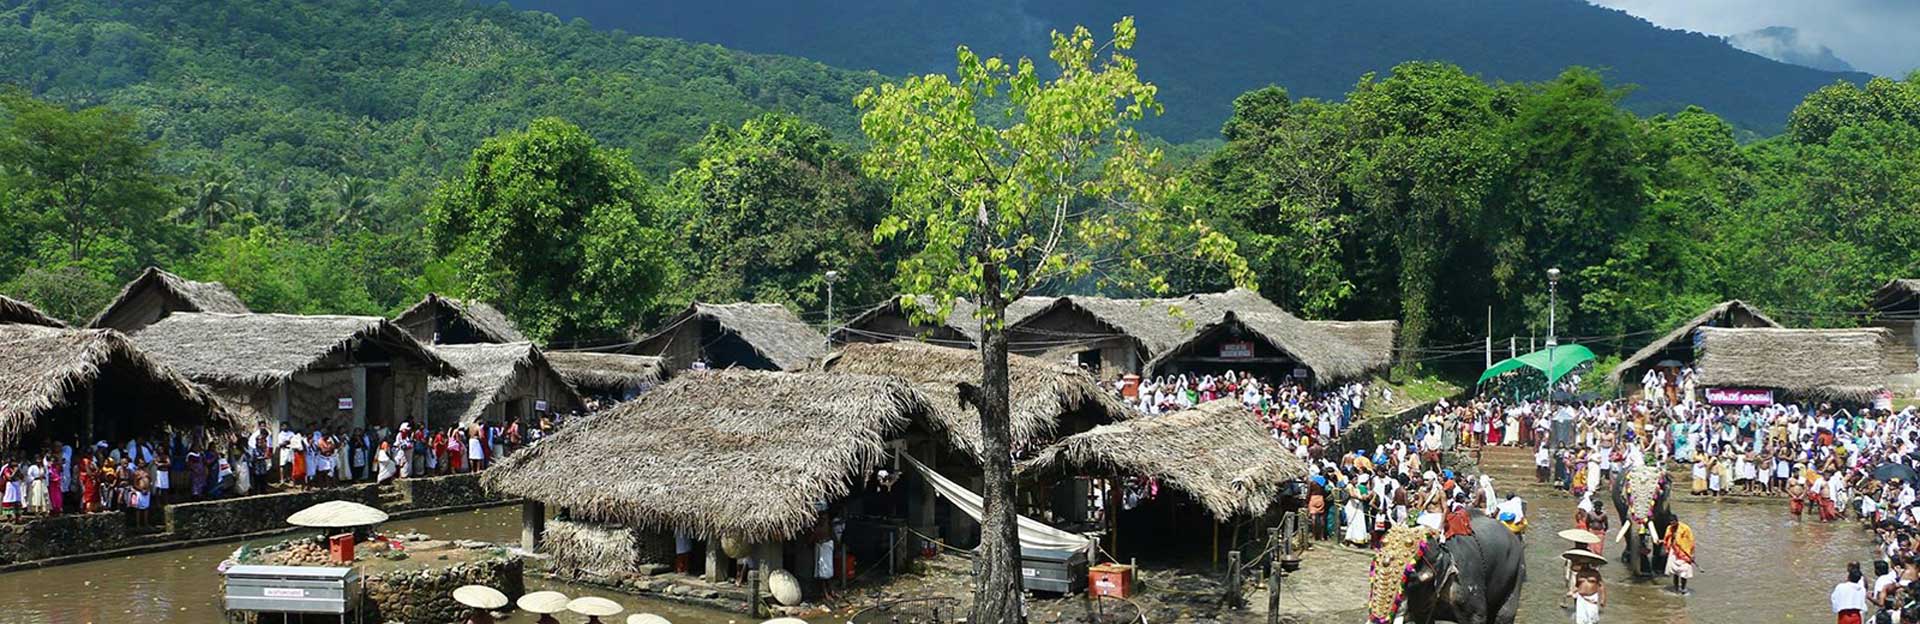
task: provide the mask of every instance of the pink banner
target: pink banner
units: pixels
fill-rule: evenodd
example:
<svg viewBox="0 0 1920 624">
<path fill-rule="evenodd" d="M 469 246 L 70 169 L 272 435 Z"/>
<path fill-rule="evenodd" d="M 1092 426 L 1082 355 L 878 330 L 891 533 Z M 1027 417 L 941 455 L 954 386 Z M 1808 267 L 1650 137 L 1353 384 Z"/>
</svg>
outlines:
<svg viewBox="0 0 1920 624">
<path fill-rule="evenodd" d="M 1720 388 L 1710 388 L 1705 390 L 1707 403 L 1715 405 L 1744 405 L 1761 406 L 1773 404 L 1773 391 L 1762 389 Z"/>
</svg>

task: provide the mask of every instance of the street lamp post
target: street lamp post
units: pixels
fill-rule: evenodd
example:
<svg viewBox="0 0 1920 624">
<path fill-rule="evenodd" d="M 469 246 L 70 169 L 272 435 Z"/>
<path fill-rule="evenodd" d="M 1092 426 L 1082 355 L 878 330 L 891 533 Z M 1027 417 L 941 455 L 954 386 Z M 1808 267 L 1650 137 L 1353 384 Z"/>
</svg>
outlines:
<svg viewBox="0 0 1920 624">
<path fill-rule="evenodd" d="M 836 270 L 825 271 L 824 280 L 827 290 L 826 347 L 830 351 L 832 347 L 832 333 L 834 329 L 833 300 L 833 286 L 841 279 L 841 274 Z"/>
<path fill-rule="evenodd" d="M 1549 434 L 1552 434 L 1552 420 L 1555 416 L 1553 409 L 1554 402 L 1552 395 L 1558 380 L 1553 377 L 1557 343 L 1555 328 L 1557 301 L 1557 285 L 1560 275 L 1560 270 L 1556 267 L 1548 269 L 1547 274 L 1549 285 L 1550 300 L 1549 309 L 1549 329 L 1546 341 L 1547 348 L 1549 355 L 1549 365 L 1546 374 L 1549 380 L 1546 396 L 1546 416 L 1549 420 Z"/>
</svg>

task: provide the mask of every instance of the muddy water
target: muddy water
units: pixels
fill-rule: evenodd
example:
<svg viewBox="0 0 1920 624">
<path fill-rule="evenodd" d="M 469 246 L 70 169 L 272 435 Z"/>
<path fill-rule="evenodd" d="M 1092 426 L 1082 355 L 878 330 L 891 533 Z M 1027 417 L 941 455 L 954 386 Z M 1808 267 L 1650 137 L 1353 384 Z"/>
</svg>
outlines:
<svg viewBox="0 0 1920 624">
<path fill-rule="evenodd" d="M 1874 553 L 1871 536 L 1856 525 L 1793 521 L 1783 503 L 1704 503 L 1679 495 L 1672 506 L 1675 513 L 1696 529 L 1699 569 L 1686 597 L 1667 592 L 1670 580 L 1637 581 L 1617 559 L 1622 544 L 1607 543 L 1608 564 L 1602 570 L 1608 584 L 1609 600 L 1601 621 L 1659 624 L 1703 624 L 1767 622 L 1831 622 L 1827 596 L 1835 584 L 1844 579 L 1846 564 L 1857 560 L 1870 571 Z M 1572 616 L 1555 604 L 1564 589 L 1560 554 L 1567 545 L 1553 534 L 1570 527 L 1575 502 L 1564 494 L 1522 491 L 1530 502 L 1530 525 L 1527 552 L 1528 573 L 1519 622 L 1568 622 Z"/>
<path fill-rule="evenodd" d="M 241 544 L 237 542 L 5 574 L 0 574 L 0 621 L 9 624 L 66 624 L 144 622 L 215 623 L 222 620 L 220 578 L 214 567 Z M 470 539 L 507 543 L 518 541 L 520 509 L 512 506 L 387 523 L 382 528 L 393 531 L 416 531 L 447 539 Z M 658 613 L 679 624 L 723 624 L 738 619 L 737 615 L 618 594 L 596 589 L 528 578 L 528 590 L 555 589 L 571 596 L 598 595 L 613 598 L 632 612 Z M 532 616 L 518 614 L 505 622 L 532 622 Z M 298 535 L 292 534 L 257 541 L 262 544 L 280 541 Z"/>
</svg>

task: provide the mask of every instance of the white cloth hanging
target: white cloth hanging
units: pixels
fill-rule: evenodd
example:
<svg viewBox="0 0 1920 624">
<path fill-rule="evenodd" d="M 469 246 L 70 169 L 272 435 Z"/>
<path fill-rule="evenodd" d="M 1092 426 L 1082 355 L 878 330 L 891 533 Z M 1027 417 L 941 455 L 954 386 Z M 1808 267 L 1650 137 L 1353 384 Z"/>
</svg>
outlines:
<svg viewBox="0 0 1920 624">
<path fill-rule="evenodd" d="M 1025 548 L 1074 551 L 1089 548 L 1094 542 L 1093 538 L 1082 534 L 1061 530 L 1034 519 L 1017 515 L 1017 533 L 1020 544 Z M 983 515 L 983 499 L 978 495 L 939 474 L 910 455 L 901 454 L 933 488 L 937 494 L 977 522 Z"/>
</svg>

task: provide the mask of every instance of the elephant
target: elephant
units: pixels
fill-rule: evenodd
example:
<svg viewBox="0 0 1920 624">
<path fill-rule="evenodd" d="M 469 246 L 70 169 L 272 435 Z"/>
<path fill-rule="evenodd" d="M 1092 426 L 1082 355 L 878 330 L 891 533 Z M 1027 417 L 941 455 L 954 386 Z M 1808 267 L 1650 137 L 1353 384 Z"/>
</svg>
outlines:
<svg viewBox="0 0 1920 624">
<path fill-rule="evenodd" d="M 1471 624 L 1513 624 L 1516 618 L 1525 571 L 1523 541 L 1496 519 L 1470 511 L 1473 534 L 1456 536 L 1441 543 L 1432 543 L 1408 575 L 1403 606 L 1404 621 L 1413 624 L 1425 624 L 1440 620 Z"/>
<path fill-rule="evenodd" d="M 1613 503 L 1622 520 L 1622 527 L 1631 527 L 1624 538 L 1620 559 L 1637 578 L 1650 578 L 1664 575 L 1666 554 L 1660 543 L 1673 516 L 1669 507 L 1670 487 L 1666 480 L 1662 479 L 1656 498 L 1645 514 L 1636 518 L 1626 498 L 1625 485 L 1628 480 L 1624 474 L 1614 479 L 1611 489 Z M 1639 468 L 1636 470 L 1659 470 L 1656 468 Z"/>
</svg>

